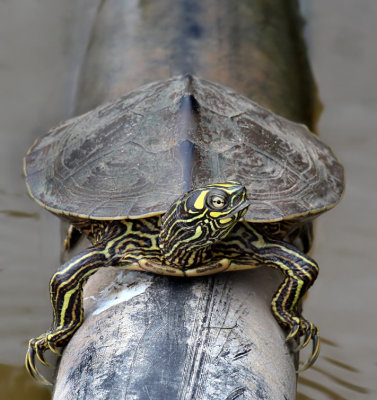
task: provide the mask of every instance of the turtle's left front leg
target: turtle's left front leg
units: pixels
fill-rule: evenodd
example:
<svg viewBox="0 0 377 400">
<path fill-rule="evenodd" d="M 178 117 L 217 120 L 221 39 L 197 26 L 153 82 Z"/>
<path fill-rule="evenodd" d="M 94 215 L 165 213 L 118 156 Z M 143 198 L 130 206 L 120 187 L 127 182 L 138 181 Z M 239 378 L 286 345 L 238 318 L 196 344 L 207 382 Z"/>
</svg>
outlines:
<svg viewBox="0 0 377 400">
<path fill-rule="evenodd" d="M 278 269 L 283 273 L 285 278 L 272 299 L 271 306 L 274 316 L 282 327 L 289 330 L 287 341 L 294 338 L 303 336 L 303 340 L 296 350 L 300 350 L 312 341 L 312 351 L 311 355 L 300 371 L 307 369 L 313 364 L 319 355 L 320 341 L 318 328 L 312 323 L 301 316 L 298 309 L 299 302 L 317 277 L 319 269 L 317 263 L 312 259 L 298 250 L 293 246 L 283 242 L 268 239 L 252 229 L 253 235 L 252 246 L 258 261 Z"/>
</svg>

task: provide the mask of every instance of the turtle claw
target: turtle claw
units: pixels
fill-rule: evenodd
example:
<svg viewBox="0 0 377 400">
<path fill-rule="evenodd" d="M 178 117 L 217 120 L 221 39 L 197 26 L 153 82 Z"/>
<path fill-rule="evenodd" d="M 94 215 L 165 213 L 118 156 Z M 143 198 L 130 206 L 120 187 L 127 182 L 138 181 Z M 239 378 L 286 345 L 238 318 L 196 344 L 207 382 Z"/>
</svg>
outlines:
<svg viewBox="0 0 377 400">
<path fill-rule="evenodd" d="M 294 324 L 290 332 L 289 333 L 286 338 L 286 342 L 287 342 L 294 338 L 298 334 L 300 329 L 300 325 L 298 324 Z"/>
<path fill-rule="evenodd" d="M 312 337 L 313 336 L 311 331 L 309 330 L 305 333 L 305 337 L 304 340 L 292 351 L 294 352 L 298 352 L 308 345 Z"/>
<path fill-rule="evenodd" d="M 49 349 L 51 350 L 54 349 L 53 353 L 57 354 L 60 353 L 53 345 L 48 339 L 47 333 L 29 341 L 28 349 L 26 354 L 25 363 L 26 368 L 30 375 L 35 379 L 42 384 L 47 385 L 52 385 L 38 370 L 36 366 L 36 359 L 38 359 L 40 363 L 48 367 L 52 367 L 46 360 L 44 356 L 45 351 Z"/>
<path fill-rule="evenodd" d="M 302 372 L 311 367 L 319 356 L 320 346 L 320 340 L 318 328 L 310 322 L 303 319 L 300 320 L 300 324 L 298 325 L 295 317 L 295 323 L 292 327 L 291 330 L 286 339 L 287 342 L 292 339 L 298 335 L 303 336 L 304 334 L 304 340 L 292 351 L 298 352 L 308 345 L 312 340 L 312 351 L 310 356 L 308 360 L 304 364 L 297 372 L 298 373 Z"/>
<path fill-rule="evenodd" d="M 301 326 L 299 317 L 294 317 L 292 318 L 294 322 L 291 326 L 291 329 L 289 333 L 286 338 L 286 342 L 287 342 L 294 338 L 299 334 Z"/>
<path fill-rule="evenodd" d="M 52 365 L 48 363 L 45 359 L 44 354 L 44 350 L 38 347 L 36 347 L 34 351 L 35 353 L 35 354 L 40 362 L 47 367 L 52 368 Z"/>
<path fill-rule="evenodd" d="M 51 335 L 48 335 L 46 339 L 47 345 L 50 351 L 57 356 L 60 357 L 62 354 L 61 350 L 60 350 L 54 345 L 52 340 L 51 339 Z"/>
<path fill-rule="evenodd" d="M 44 385 L 53 385 L 47 379 L 42 376 L 36 367 L 35 360 L 35 356 L 37 355 L 38 360 L 44 359 L 42 355 L 41 357 L 41 352 L 38 357 L 37 353 L 38 354 L 33 345 L 32 344 L 33 340 L 32 339 L 29 343 L 29 347 L 26 356 L 25 360 L 25 364 L 26 368 L 29 373 L 35 380 Z"/>
<path fill-rule="evenodd" d="M 317 359 L 319 355 L 320 349 L 320 338 L 317 332 L 315 334 L 311 336 L 312 344 L 312 351 L 311 355 L 301 368 L 298 369 L 297 372 L 298 373 L 302 372 L 309 368 L 314 364 Z"/>
</svg>

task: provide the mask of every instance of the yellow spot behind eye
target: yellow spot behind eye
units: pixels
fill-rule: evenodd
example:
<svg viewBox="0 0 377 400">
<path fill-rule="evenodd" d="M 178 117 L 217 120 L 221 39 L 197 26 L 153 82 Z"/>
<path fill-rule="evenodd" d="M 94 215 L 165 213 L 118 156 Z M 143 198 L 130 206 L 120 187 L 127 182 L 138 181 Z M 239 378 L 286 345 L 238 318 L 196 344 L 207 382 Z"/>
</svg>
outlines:
<svg viewBox="0 0 377 400">
<path fill-rule="evenodd" d="M 210 212 L 210 216 L 214 218 L 216 218 L 222 215 L 227 214 L 226 212 Z"/>
<path fill-rule="evenodd" d="M 203 191 L 198 197 L 194 204 L 194 207 L 199 210 L 204 208 L 205 198 L 208 192 L 209 191 Z"/>
<path fill-rule="evenodd" d="M 233 220 L 231 219 L 233 218 L 223 218 L 225 219 L 220 219 L 220 223 L 225 224 Z"/>
</svg>

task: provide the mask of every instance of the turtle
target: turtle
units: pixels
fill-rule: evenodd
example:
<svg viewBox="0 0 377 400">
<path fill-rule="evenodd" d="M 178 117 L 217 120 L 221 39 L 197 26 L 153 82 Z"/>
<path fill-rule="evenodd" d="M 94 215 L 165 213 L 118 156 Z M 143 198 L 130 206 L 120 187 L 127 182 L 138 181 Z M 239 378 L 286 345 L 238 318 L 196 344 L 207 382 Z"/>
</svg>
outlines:
<svg viewBox="0 0 377 400">
<path fill-rule="evenodd" d="M 26 367 L 31 376 L 44 383 L 48 383 L 37 368 L 37 360 L 47 365 L 44 354 L 47 350 L 59 355 L 83 321 L 83 286 L 89 277 L 99 269 L 110 265 L 129 270 L 136 270 L 180 277 L 202 276 L 227 271 L 245 270 L 267 265 L 280 270 L 285 277 L 271 300 L 272 313 L 280 326 L 288 332 L 286 340 L 298 339 L 298 351 L 312 342 L 311 353 L 302 370 L 312 365 L 318 356 L 320 344 L 318 328 L 300 314 L 298 303 L 318 276 L 318 265 L 307 253 L 310 246 L 310 228 L 312 219 L 339 203 L 344 187 L 344 169 L 331 149 L 304 125 L 287 120 L 227 87 L 192 75 L 182 75 L 165 80 L 150 83 L 84 114 L 62 123 L 32 145 L 24 159 L 24 173 L 29 194 L 38 204 L 71 224 L 72 228 L 66 240 L 66 246 L 74 245 L 74 232 L 87 236 L 92 245 L 60 267 L 50 280 L 50 290 L 53 313 L 53 326 L 49 331 L 29 341 L 26 357 Z M 306 245 L 296 244 L 301 237 Z"/>
</svg>

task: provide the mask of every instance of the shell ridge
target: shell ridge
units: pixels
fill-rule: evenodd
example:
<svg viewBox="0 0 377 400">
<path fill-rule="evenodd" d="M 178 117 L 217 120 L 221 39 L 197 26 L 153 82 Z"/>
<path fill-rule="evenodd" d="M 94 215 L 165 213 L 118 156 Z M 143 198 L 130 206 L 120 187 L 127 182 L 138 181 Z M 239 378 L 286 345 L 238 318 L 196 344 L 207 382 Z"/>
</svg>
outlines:
<svg viewBox="0 0 377 400">
<path fill-rule="evenodd" d="M 28 151 L 23 164 L 29 193 L 40 205 L 57 214 L 83 218 L 102 219 L 134 218 L 161 214 L 185 189 L 223 180 L 232 179 L 242 181 L 255 202 L 255 214 L 248 212 L 245 217 L 260 221 L 270 221 L 300 217 L 318 213 L 330 208 L 338 202 L 343 191 L 344 172 L 331 149 L 301 124 L 294 123 L 272 113 L 246 97 L 227 87 L 191 76 L 175 77 L 165 81 L 153 82 L 84 114 L 62 123 L 43 138 L 37 139 Z M 186 94 L 192 95 L 190 112 L 185 116 L 179 105 Z"/>
</svg>

